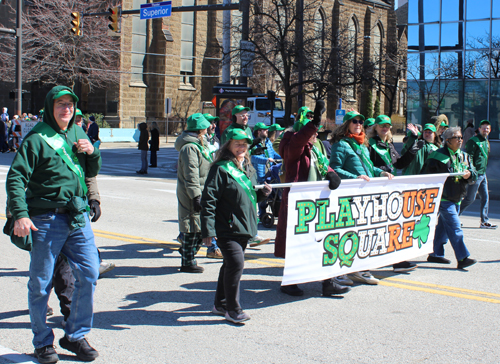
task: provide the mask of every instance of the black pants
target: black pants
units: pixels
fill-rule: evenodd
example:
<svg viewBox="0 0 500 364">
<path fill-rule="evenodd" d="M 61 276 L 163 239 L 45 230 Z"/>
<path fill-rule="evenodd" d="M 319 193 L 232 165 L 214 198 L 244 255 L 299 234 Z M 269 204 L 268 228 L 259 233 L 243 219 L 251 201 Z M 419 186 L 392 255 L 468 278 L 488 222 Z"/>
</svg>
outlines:
<svg viewBox="0 0 500 364">
<path fill-rule="evenodd" d="M 240 281 L 244 266 L 244 249 L 245 251 L 249 238 L 242 238 L 228 239 L 220 238 L 216 241 L 223 255 L 223 263 L 220 269 L 216 292 L 215 303 L 216 306 L 221 306 L 221 303 L 225 298 L 227 311 L 235 311 L 241 309 L 239 302 L 239 291 Z"/>
<path fill-rule="evenodd" d="M 60 304 L 60 308 L 65 320 L 69 317 L 73 293 L 74 289 L 75 279 L 71 267 L 63 255 L 59 255 L 56 261 L 53 277 L 53 284 L 54 290 L 59 300 Z"/>
<path fill-rule="evenodd" d="M 157 167 L 157 151 L 155 151 L 151 150 L 150 157 L 150 165 L 153 167 Z"/>
</svg>

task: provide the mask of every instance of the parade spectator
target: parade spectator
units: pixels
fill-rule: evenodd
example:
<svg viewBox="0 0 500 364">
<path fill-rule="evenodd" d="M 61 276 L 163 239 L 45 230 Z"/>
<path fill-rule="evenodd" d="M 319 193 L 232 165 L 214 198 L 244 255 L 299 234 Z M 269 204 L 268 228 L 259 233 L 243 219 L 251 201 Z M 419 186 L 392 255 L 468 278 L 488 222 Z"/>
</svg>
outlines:
<svg viewBox="0 0 500 364">
<path fill-rule="evenodd" d="M 324 180 L 329 181 L 329 187 L 332 191 L 340 186 L 340 179 L 337 175 L 328 165 L 328 159 L 315 146 L 322 113 L 325 111 L 324 105 L 324 101 L 321 100 L 316 102 L 316 107 L 311 121 L 307 118 L 299 119 L 290 130 L 286 131 L 280 144 L 280 154 L 283 158 L 283 163 L 285 166 L 285 181 L 289 183 L 292 182 L 300 182 Z M 275 250 L 274 254 L 276 257 L 285 258 L 286 248 L 288 204 L 289 187 L 283 190 L 275 241 Z M 345 287 L 335 283 L 332 279 L 327 279 L 322 282 L 322 292 L 323 296 L 330 296 L 336 294 L 343 294 L 350 291 L 350 287 Z M 281 292 L 293 296 L 302 296 L 304 291 L 295 284 L 280 287 Z"/>
<path fill-rule="evenodd" d="M 444 143 L 444 147 L 440 148 L 429 156 L 423 168 L 423 173 L 464 173 L 463 176 L 451 176 L 446 179 L 443 189 L 439 210 L 439 215 L 434 238 L 433 247 L 433 252 L 428 256 L 427 261 L 434 263 L 449 264 L 452 262 L 444 257 L 444 246 L 449 239 L 458 262 L 457 269 L 463 269 L 476 263 L 476 260 L 469 258 L 470 254 L 464 242 L 464 236 L 459 217 L 460 203 L 462 199 L 466 194 L 466 187 L 475 183 L 477 179 L 477 173 L 468 154 L 461 151 L 462 135 L 459 127 L 453 127 L 446 130 L 442 136 Z"/>
<path fill-rule="evenodd" d="M 471 138 L 476 134 L 475 131 L 474 121 L 473 119 L 469 119 L 468 121 L 467 119 L 467 123 L 466 127 L 463 132 L 463 139 L 462 148 L 465 148 L 466 145 L 470 138 Z"/>
<path fill-rule="evenodd" d="M 416 149 L 408 149 L 401 157 L 397 151 L 392 140 L 392 135 L 391 131 L 392 125 L 391 119 L 385 115 L 378 115 L 373 126 L 367 134 L 369 141 L 370 159 L 374 166 L 392 174 L 397 174 L 397 169 L 401 169 L 408 166 L 412 162 L 415 157 Z M 408 261 L 404 261 L 393 265 L 394 272 L 406 272 L 415 269 L 417 265 Z M 408 124 L 407 128 L 411 131 L 414 137 L 418 136 L 418 129 L 412 124 Z"/>
<path fill-rule="evenodd" d="M 225 316 L 226 320 L 236 323 L 241 323 L 251 318 L 242 309 L 239 302 L 239 287 L 244 265 L 244 252 L 250 238 L 256 235 L 257 229 L 256 203 L 270 194 L 271 188 L 266 184 L 265 188 L 256 192 L 252 186 L 256 184 L 255 171 L 250 162 L 248 147 L 253 141 L 241 128 L 234 128 L 226 134 L 227 142 L 222 146 L 217 158 L 211 166 L 203 192 L 201 213 L 202 233 L 204 243 L 208 244 L 216 236 L 223 256 L 223 263 L 220 269 L 212 313 Z"/>
<path fill-rule="evenodd" d="M 94 115 L 89 116 L 89 123 L 87 133 L 89 138 L 93 145 L 95 143 L 99 140 L 99 127 L 96 122 Z"/>
<path fill-rule="evenodd" d="M 373 165 L 368 148 L 369 143 L 363 128 L 364 116 L 355 111 L 350 111 L 343 117 L 343 124 L 334 131 L 331 141 L 332 143 L 330 163 L 330 167 L 338 174 L 341 179 L 352 179 L 359 178 L 368 181 L 373 177 L 384 177 L 393 178 L 392 174 Z M 380 282 L 367 271 L 351 273 L 352 278 L 360 282 L 375 285 Z M 334 278 L 337 283 L 343 285 L 353 285 L 352 279 L 344 275 Z"/>
<path fill-rule="evenodd" d="M 0 116 L 0 149 L 3 154 L 9 150 L 8 143 L 7 134 L 8 136 L 8 128 L 9 118 L 8 109 L 5 107 L 2 108 L 2 113 Z"/>
<path fill-rule="evenodd" d="M 490 150 L 490 147 L 488 137 L 491 131 L 491 123 L 487 120 L 482 120 L 480 124 L 478 135 L 471 138 L 468 141 L 465 149 L 467 153 L 472 159 L 472 161 L 478 175 L 476 182 L 467 186 L 467 194 L 460 206 L 460 215 L 475 201 L 477 192 L 479 193 L 481 205 L 480 206 L 480 213 L 481 219 L 480 228 L 489 229 L 495 229 L 499 226 L 490 223 L 488 218 L 489 202 L 488 182 L 486 172 Z"/>
<path fill-rule="evenodd" d="M 248 122 L 248 111 L 250 111 L 250 108 L 240 105 L 236 105 L 232 110 L 232 124 L 229 125 L 224 132 L 221 137 L 221 144 L 225 144 L 227 141 L 227 135 L 231 130 L 235 128 L 244 130 L 248 134 L 249 138 L 253 139 L 251 129 L 247 126 Z"/>
<path fill-rule="evenodd" d="M 149 140 L 150 148 L 150 163 L 149 167 L 153 168 L 157 168 L 157 153 L 159 150 L 160 141 L 158 124 L 156 122 L 152 122 L 151 127 L 151 139 Z"/>
<path fill-rule="evenodd" d="M 58 361 L 58 356 L 53 346 L 54 334 L 52 330 L 46 323 L 47 304 L 55 262 L 60 253 L 64 254 L 70 262 L 76 281 L 71 311 L 65 330 L 65 336 L 58 341 L 61 347 L 76 354 L 80 360 L 91 361 L 98 357 L 98 352 L 90 346 L 85 338 L 92 326 L 93 312 L 93 296 L 98 274 L 99 262 L 93 234 L 87 213 L 86 192 L 84 177 L 95 177 L 99 171 L 101 163 L 99 150 L 94 148 L 83 131 L 74 124 L 74 109 L 78 98 L 68 87 L 56 86 L 46 95 L 44 122 L 37 124 L 25 138 L 14 159 L 7 177 L 8 207 L 14 222 L 11 237 L 17 244 L 27 244 L 27 239 L 31 239 L 31 258 L 28 287 L 29 295 L 29 308 L 34 338 L 35 355 L 39 361 L 45 363 L 54 363 Z M 64 157 L 70 152 L 70 158 Z"/>
<path fill-rule="evenodd" d="M 75 124 L 79 126 L 86 132 L 86 126 L 83 117 L 83 115 L 80 109 L 76 109 L 75 118 Z"/>
<path fill-rule="evenodd" d="M 413 132 L 409 137 L 402 150 L 403 155 L 410 149 L 414 147 L 417 151 L 415 157 L 407 167 L 403 169 L 403 175 L 415 175 L 420 174 L 425 162 L 430 155 L 440 147 L 440 140 L 437 134 L 435 126 L 429 123 L 424 126 L 423 131 L 419 136 L 418 141 L 415 142 Z"/>
<path fill-rule="evenodd" d="M 138 148 L 141 152 L 141 169 L 135 172 L 138 174 L 147 174 L 148 165 L 147 156 L 148 149 L 149 133 L 147 129 L 147 123 L 143 122 L 138 124 L 138 128 L 140 132 L 138 146 Z M 90 132 L 90 125 L 89 130 Z"/>
<path fill-rule="evenodd" d="M 205 135 L 210 123 L 201 113 L 197 113 L 190 116 L 187 120 L 187 129 L 180 134 L 175 142 L 175 148 L 179 153 L 178 161 L 177 178 L 178 220 L 179 226 L 179 230 L 183 235 L 179 251 L 181 255 L 181 267 L 179 271 L 189 273 L 201 273 L 204 271 L 203 267 L 197 265 L 195 257 L 201 246 L 202 240 L 200 221 L 201 201 L 201 197 L 212 159 L 206 143 Z M 211 242 L 209 242 L 205 245 L 210 246 Z"/>
</svg>

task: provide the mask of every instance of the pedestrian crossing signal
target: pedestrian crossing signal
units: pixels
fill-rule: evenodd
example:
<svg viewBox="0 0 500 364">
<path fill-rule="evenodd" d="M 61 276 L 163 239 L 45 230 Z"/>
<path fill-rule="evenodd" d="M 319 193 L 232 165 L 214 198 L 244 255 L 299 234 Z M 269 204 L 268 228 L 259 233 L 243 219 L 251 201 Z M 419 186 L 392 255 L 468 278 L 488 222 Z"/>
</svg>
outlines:
<svg viewBox="0 0 500 364">
<path fill-rule="evenodd" d="M 71 27 L 72 25 L 71 31 L 73 35 L 80 36 L 81 34 L 81 18 L 80 13 L 76 12 L 72 12 L 70 16 L 74 19 L 71 22 Z"/>
<path fill-rule="evenodd" d="M 114 32 L 118 33 L 119 31 L 119 25 L 120 11 L 120 7 L 116 7 L 112 8 L 107 9 L 111 15 L 108 18 L 111 23 L 107 27 Z"/>
</svg>

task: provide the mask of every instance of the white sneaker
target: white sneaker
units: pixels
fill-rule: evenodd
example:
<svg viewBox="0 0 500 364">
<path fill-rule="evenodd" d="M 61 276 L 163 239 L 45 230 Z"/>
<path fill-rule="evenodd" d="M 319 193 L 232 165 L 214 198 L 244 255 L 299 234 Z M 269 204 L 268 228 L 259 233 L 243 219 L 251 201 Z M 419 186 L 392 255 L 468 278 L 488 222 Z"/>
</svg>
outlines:
<svg viewBox="0 0 500 364">
<path fill-rule="evenodd" d="M 267 238 L 264 238 L 260 236 L 257 235 L 255 236 L 249 240 L 249 246 L 252 247 L 253 247 L 266 244 L 270 242 L 271 239 Z"/>
<path fill-rule="evenodd" d="M 114 263 L 102 261 L 100 264 L 99 269 L 99 275 L 101 275 L 105 273 L 110 271 L 115 268 L 115 264 Z"/>
<path fill-rule="evenodd" d="M 374 278 L 370 272 L 368 271 L 363 271 L 359 272 L 351 273 L 350 276 L 356 281 L 372 285 L 378 285 L 379 281 L 378 279 Z"/>
<path fill-rule="evenodd" d="M 340 276 L 339 276 L 332 278 L 333 281 L 338 284 L 344 286 L 351 286 L 355 283 L 346 275 L 342 275 Z"/>
<path fill-rule="evenodd" d="M 498 226 L 496 225 L 494 225 L 488 222 L 483 223 L 483 222 L 480 224 L 480 228 L 485 229 L 497 229 Z"/>
</svg>

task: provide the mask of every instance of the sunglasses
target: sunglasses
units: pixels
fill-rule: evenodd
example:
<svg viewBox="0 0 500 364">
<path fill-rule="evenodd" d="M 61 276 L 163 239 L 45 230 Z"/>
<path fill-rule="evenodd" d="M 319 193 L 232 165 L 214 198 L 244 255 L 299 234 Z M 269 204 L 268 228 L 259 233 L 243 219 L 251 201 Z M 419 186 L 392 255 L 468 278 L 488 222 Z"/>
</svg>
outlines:
<svg viewBox="0 0 500 364">
<path fill-rule="evenodd" d="M 352 125 L 353 124 L 356 124 L 363 125 L 364 121 L 360 120 L 356 120 L 355 119 L 351 120 Z"/>
<path fill-rule="evenodd" d="M 306 117 L 309 118 L 314 118 L 314 114 L 306 114 Z"/>
<path fill-rule="evenodd" d="M 463 137 L 461 136 L 454 136 L 449 138 L 450 139 L 464 140 L 463 139 Z"/>
</svg>

